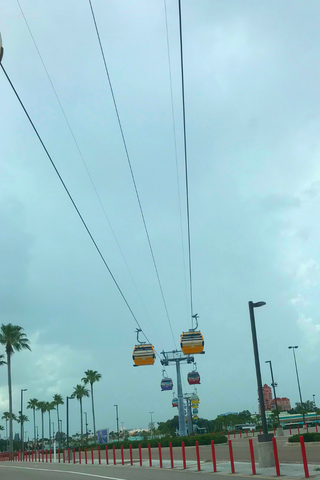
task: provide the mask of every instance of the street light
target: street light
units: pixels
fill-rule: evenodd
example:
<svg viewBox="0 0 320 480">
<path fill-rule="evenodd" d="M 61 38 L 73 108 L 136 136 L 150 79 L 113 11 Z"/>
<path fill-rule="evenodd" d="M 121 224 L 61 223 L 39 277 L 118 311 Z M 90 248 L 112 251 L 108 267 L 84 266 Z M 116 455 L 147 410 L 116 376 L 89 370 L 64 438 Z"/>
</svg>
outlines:
<svg viewBox="0 0 320 480">
<path fill-rule="evenodd" d="M 315 400 L 315 394 L 313 394 L 313 402 L 315 407 L 316 407 Z"/>
<path fill-rule="evenodd" d="M 270 364 L 270 368 L 272 381 L 271 385 L 273 388 L 274 395 L 275 401 L 275 405 L 277 413 L 279 426 L 280 426 L 279 412 L 277 402 L 276 389 L 277 383 L 274 382 L 273 371 L 272 366 L 272 362 L 270 361 L 265 361 L 265 363 L 269 363 Z"/>
<path fill-rule="evenodd" d="M 155 412 L 149 412 L 149 413 L 151 416 L 151 421 L 150 426 L 151 428 L 150 427 L 151 431 L 151 440 L 153 437 L 153 425 L 152 414 Z"/>
<path fill-rule="evenodd" d="M 23 426 L 23 417 L 22 419 L 23 413 L 23 392 L 27 391 L 27 389 L 21 389 L 21 418 L 20 416 L 21 424 L 21 450 L 24 451 L 24 443 Z"/>
<path fill-rule="evenodd" d="M 289 346 L 288 349 L 292 349 L 293 353 L 294 360 L 296 372 L 298 387 L 300 399 L 301 408 L 303 409 L 303 404 L 301 391 L 299 378 L 296 359 L 295 353 L 295 349 L 298 349 L 298 346 Z M 303 421 L 305 424 L 305 415 L 303 412 Z"/>
<path fill-rule="evenodd" d="M 83 412 L 83 415 L 85 415 L 85 419 L 86 435 L 87 440 L 88 438 L 88 430 L 87 426 L 88 428 L 87 417 L 87 412 Z"/>
<path fill-rule="evenodd" d="M 69 447 L 69 400 L 74 398 L 75 397 L 71 397 L 67 396 L 66 399 L 66 425 L 67 433 L 66 431 L 67 439 L 67 450 Z"/>
<path fill-rule="evenodd" d="M 51 422 L 52 428 L 52 433 L 53 433 L 52 437 L 53 441 L 55 441 L 55 437 L 54 426 L 54 422 Z"/>
<path fill-rule="evenodd" d="M 119 425 L 118 410 L 118 405 L 116 404 L 113 406 L 116 407 L 116 417 L 117 425 L 117 429 L 118 443 L 119 441 Z"/>
<path fill-rule="evenodd" d="M 3 56 L 3 51 L 4 51 L 2 46 L 2 42 L 1 33 L 0 36 L 0 64 Z"/>
</svg>

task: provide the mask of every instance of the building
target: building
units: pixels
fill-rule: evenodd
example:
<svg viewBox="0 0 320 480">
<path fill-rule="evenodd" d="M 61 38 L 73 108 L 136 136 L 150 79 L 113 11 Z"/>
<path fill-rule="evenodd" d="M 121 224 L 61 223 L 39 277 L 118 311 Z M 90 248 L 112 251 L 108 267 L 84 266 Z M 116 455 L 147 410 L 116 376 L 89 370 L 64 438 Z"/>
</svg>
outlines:
<svg viewBox="0 0 320 480">
<path fill-rule="evenodd" d="M 283 398 L 277 397 L 277 402 L 278 410 L 281 411 L 287 411 L 291 410 L 291 406 L 290 401 L 287 397 L 281 397 Z M 274 410 L 276 407 L 274 398 L 271 403 L 271 410 Z"/>
<path fill-rule="evenodd" d="M 271 387 L 269 387 L 266 383 L 263 387 L 263 394 L 265 410 L 268 411 L 275 410 L 275 401 L 272 397 L 272 392 Z M 286 397 L 277 397 L 277 403 L 279 411 L 287 411 L 291 409 L 291 407 L 290 400 Z M 259 413 L 261 414 L 260 408 L 260 404 L 259 407 Z"/>
</svg>

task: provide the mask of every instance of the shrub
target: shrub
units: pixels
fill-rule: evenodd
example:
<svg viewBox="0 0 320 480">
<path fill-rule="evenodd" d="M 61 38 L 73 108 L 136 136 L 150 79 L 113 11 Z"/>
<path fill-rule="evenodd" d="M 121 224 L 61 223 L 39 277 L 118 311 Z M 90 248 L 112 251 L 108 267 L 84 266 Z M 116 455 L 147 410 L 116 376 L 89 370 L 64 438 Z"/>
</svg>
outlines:
<svg viewBox="0 0 320 480">
<path fill-rule="evenodd" d="M 216 435 L 206 434 L 202 434 L 204 435 L 181 437 L 167 437 L 159 439 L 153 439 L 137 441 L 133 441 L 115 442 L 108 445 L 112 448 L 114 444 L 116 449 L 120 449 L 122 444 L 124 449 L 128 449 L 130 444 L 132 445 L 132 448 L 138 448 L 140 443 L 142 448 L 147 448 L 149 443 L 151 447 L 157 447 L 160 442 L 162 447 L 169 447 L 169 443 L 172 442 L 173 447 L 181 446 L 182 441 L 184 441 L 186 446 L 194 446 L 196 441 L 198 441 L 200 445 L 206 445 L 211 443 L 211 440 L 214 440 L 215 444 L 227 443 L 227 437 L 220 434 Z"/>
<path fill-rule="evenodd" d="M 289 442 L 294 442 L 292 443 L 300 442 L 300 436 L 303 436 L 305 442 L 320 442 L 320 433 L 315 433 L 311 432 L 309 433 L 305 433 L 301 435 L 296 435 L 292 436 L 289 438 Z"/>
</svg>

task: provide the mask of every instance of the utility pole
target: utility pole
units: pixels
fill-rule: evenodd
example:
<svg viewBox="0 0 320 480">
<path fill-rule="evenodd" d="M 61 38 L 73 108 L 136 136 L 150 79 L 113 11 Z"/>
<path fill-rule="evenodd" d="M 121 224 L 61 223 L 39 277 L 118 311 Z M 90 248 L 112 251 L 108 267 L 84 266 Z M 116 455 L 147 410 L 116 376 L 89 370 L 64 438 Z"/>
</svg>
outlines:
<svg viewBox="0 0 320 480">
<path fill-rule="evenodd" d="M 88 427 L 87 416 L 87 412 L 83 412 L 83 415 L 85 415 L 85 421 L 86 435 L 86 439 L 88 439 Z"/>
<path fill-rule="evenodd" d="M 23 429 L 24 431 L 23 413 L 23 392 L 27 391 L 27 389 L 21 389 L 21 408 L 20 415 L 21 415 L 20 419 L 21 423 L 21 447 L 22 453 L 24 450 L 24 436 Z"/>
<path fill-rule="evenodd" d="M 116 415 L 117 429 L 118 443 L 120 439 L 119 436 L 119 424 L 118 409 L 118 405 L 116 404 L 113 406 L 116 407 Z"/>
<path fill-rule="evenodd" d="M 178 404 L 179 424 L 179 436 L 186 436 L 187 434 L 186 423 L 184 409 L 184 402 L 182 386 L 181 375 L 181 371 L 180 364 L 186 362 L 184 363 L 190 364 L 194 362 L 194 357 L 189 355 L 185 356 L 182 351 L 176 350 L 171 351 L 167 352 L 162 351 L 161 353 L 164 357 L 161 361 L 162 366 L 169 366 L 170 362 L 176 365 L 177 381 Z"/>
<path fill-rule="evenodd" d="M 74 398 L 72 397 L 67 396 L 66 399 L 66 427 L 67 433 L 66 431 L 67 439 L 67 450 L 69 447 L 69 400 Z"/>
</svg>

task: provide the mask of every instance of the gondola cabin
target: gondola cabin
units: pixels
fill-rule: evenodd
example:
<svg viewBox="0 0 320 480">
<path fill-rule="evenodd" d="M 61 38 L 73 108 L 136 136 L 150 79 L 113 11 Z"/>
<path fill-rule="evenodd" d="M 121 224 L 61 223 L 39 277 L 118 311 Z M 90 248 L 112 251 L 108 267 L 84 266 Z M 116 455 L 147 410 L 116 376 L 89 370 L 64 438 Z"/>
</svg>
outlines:
<svg viewBox="0 0 320 480">
<path fill-rule="evenodd" d="M 193 372 L 188 373 L 187 378 L 189 384 L 192 385 L 200 384 L 200 376 L 198 372 L 193 371 Z"/>
<path fill-rule="evenodd" d="M 198 408 L 193 408 L 193 414 L 198 414 Z"/>
<path fill-rule="evenodd" d="M 196 421 L 198 420 L 198 415 L 193 415 L 193 420 Z"/>
<path fill-rule="evenodd" d="M 188 331 L 190 332 L 186 332 L 182 333 L 180 340 L 181 349 L 185 355 L 201 354 L 203 352 L 204 348 L 204 339 L 202 333 L 199 331 Z"/>
<path fill-rule="evenodd" d="M 178 407 L 178 398 L 174 397 L 172 401 L 172 407 Z"/>
<path fill-rule="evenodd" d="M 163 378 L 161 382 L 161 391 L 165 391 L 172 390 L 173 388 L 173 382 L 171 378 Z"/>
<path fill-rule="evenodd" d="M 141 345 L 136 345 L 134 348 L 132 357 L 134 362 L 134 366 L 153 365 L 155 361 L 155 351 L 153 345 L 149 344 L 139 344 Z"/>
</svg>

